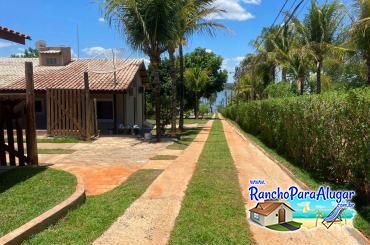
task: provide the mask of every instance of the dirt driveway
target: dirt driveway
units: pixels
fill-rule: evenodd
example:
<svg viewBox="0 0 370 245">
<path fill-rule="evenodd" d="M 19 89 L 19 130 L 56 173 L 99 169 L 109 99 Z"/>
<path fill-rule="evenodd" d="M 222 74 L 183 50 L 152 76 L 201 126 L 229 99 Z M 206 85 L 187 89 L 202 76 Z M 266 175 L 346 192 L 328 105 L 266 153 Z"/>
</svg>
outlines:
<svg viewBox="0 0 370 245">
<path fill-rule="evenodd" d="M 102 137 L 91 143 L 59 144 L 47 144 L 43 143 L 38 144 L 38 148 L 48 149 L 52 148 L 77 150 L 71 154 L 57 154 L 39 155 L 41 164 L 53 164 L 53 168 L 61 169 L 82 177 L 85 185 L 87 195 L 98 195 L 110 190 L 124 182 L 130 175 L 148 163 L 149 159 L 165 149 L 172 141 L 166 141 L 159 143 L 151 143 L 142 141 L 135 138 L 114 136 L 112 137 Z"/>
<path fill-rule="evenodd" d="M 266 181 L 266 184 L 259 186 L 262 191 L 273 190 L 279 186 L 284 189 L 292 185 L 299 186 L 297 182 L 293 179 L 274 162 L 263 153 L 248 140 L 243 139 L 235 130 L 231 124 L 224 120 L 222 120 L 227 141 L 239 175 L 239 179 L 245 204 L 247 217 L 249 217 L 249 209 L 255 206 L 255 202 L 250 200 L 247 191 L 249 184 L 249 180 L 254 179 L 261 179 Z M 273 231 L 256 224 L 248 218 L 250 228 L 254 237 L 258 244 L 290 244 L 294 245 L 299 244 L 349 244 L 353 245 L 358 244 L 370 244 L 361 235 L 358 231 L 348 225 L 341 226 L 337 225 L 333 225 L 329 230 L 323 227 L 319 227 L 311 229 L 303 228 L 293 232 L 279 232 Z"/>
</svg>

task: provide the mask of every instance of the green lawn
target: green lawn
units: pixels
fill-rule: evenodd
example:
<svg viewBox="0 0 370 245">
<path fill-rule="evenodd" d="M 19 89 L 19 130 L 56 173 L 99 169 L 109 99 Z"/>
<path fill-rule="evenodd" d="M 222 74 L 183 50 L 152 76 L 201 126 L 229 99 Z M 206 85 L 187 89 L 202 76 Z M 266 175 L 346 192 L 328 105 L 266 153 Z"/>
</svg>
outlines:
<svg viewBox="0 0 370 245">
<path fill-rule="evenodd" d="M 36 235 L 23 244 L 43 244 L 47 245 L 52 244 L 90 244 L 102 234 L 106 230 L 110 227 L 113 223 L 136 199 L 142 195 L 147 188 L 161 172 L 160 170 L 139 170 L 128 178 L 128 179 L 125 183 L 109 192 L 98 196 L 88 197 L 85 203 L 79 208 L 69 212 L 67 216 L 55 225 L 44 231 Z"/>
<path fill-rule="evenodd" d="M 149 159 L 152 160 L 174 160 L 178 157 L 177 156 L 171 155 L 157 155 Z"/>
<path fill-rule="evenodd" d="M 266 226 L 267 228 L 278 231 L 290 231 L 289 229 L 279 224 L 275 224 L 275 225 Z M 286 222 L 289 224 L 297 228 L 300 228 L 302 224 L 302 223 L 292 221 L 290 222 Z"/>
<path fill-rule="evenodd" d="M 52 169 L 24 167 L 10 170 L 0 174 L 0 237 L 22 225 L 53 207 L 67 198 L 75 191 L 76 181 L 74 176 L 66 172 Z"/>
<path fill-rule="evenodd" d="M 180 139 L 167 147 L 167 149 L 178 150 L 182 150 L 186 149 L 195 138 L 201 130 L 201 128 L 192 128 L 188 129 L 185 129 L 179 136 Z"/>
<path fill-rule="evenodd" d="M 85 143 L 88 141 L 83 141 L 80 139 L 76 137 L 56 137 L 54 138 L 38 138 L 37 141 L 39 143 Z"/>
<path fill-rule="evenodd" d="M 279 231 L 290 231 L 289 229 L 279 224 L 275 224 L 277 225 L 271 225 L 265 226 L 268 228 L 272 230 Z M 303 223 L 299 223 L 294 221 L 289 221 L 291 222 L 286 222 L 292 226 L 299 228 L 301 228 L 302 224 Z"/>
<path fill-rule="evenodd" d="M 195 123 L 201 124 L 205 124 L 210 120 L 208 119 L 204 118 L 206 119 L 184 119 L 184 124 L 197 124 Z"/>
<path fill-rule="evenodd" d="M 75 152 L 77 150 L 69 149 L 38 149 L 38 154 L 71 154 Z"/>
<path fill-rule="evenodd" d="M 193 176 L 186 193 L 179 216 L 177 217 L 176 224 L 170 238 L 170 244 L 252 244 L 253 240 L 247 224 L 245 209 L 239 184 L 236 170 L 224 135 L 222 126 L 220 120 L 215 120 L 211 132 L 204 149 L 200 157 L 196 171 Z"/>
<path fill-rule="evenodd" d="M 264 149 L 266 153 L 280 162 L 284 166 L 287 168 L 299 179 L 312 189 L 317 189 L 321 185 L 329 185 L 328 183 L 324 183 L 317 180 L 311 174 L 304 170 L 296 166 L 285 158 L 277 153 L 276 150 L 270 148 L 264 144 L 261 140 L 254 136 L 243 131 L 234 121 L 227 119 L 230 122 L 237 128 L 239 129 L 241 133 L 251 140 L 263 149 Z M 364 234 L 368 237 L 370 237 L 370 205 L 365 207 L 361 207 L 361 210 L 356 210 L 358 214 L 354 219 L 354 226 Z"/>
<path fill-rule="evenodd" d="M 274 224 L 276 225 L 265 226 L 268 228 L 272 230 L 279 231 L 289 231 L 289 229 L 279 224 Z"/>
</svg>

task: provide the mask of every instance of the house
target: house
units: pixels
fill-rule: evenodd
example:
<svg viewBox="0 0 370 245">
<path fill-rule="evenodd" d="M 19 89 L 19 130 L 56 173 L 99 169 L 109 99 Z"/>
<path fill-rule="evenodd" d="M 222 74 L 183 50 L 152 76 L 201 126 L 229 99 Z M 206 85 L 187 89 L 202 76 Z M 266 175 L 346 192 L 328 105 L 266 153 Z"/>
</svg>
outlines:
<svg viewBox="0 0 370 245">
<path fill-rule="evenodd" d="M 25 93 L 24 61 L 29 61 L 33 62 L 34 70 L 34 86 L 36 97 L 35 105 L 36 109 L 37 129 L 46 129 L 47 125 L 47 89 L 84 89 L 84 72 L 88 72 L 89 78 L 89 88 L 92 99 L 96 99 L 96 112 L 98 125 L 98 129 L 103 132 L 117 132 L 117 128 L 125 127 L 135 125 L 142 126 L 145 119 L 144 112 L 145 98 L 144 93 L 148 78 L 143 60 L 137 59 L 131 59 L 125 60 L 119 59 L 115 60 L 114 71 L 111 67 L 111 60 L 103 59 L 71 59 L 71 49 L 68 47 L 43 47 L 39 49 L 39 58 L 0 58 L 0 93 Z"/>
<path fill-rule="evenodd" d="M 274 200 L 264 200 L 266 201 L 257 203 L 256 207 L 249 210 L 250 212 L 250 219 L 259 224 L 263 226 L 267 226 L 282 223 L 289 222 L 293 220 L 293 213 L 294 211 L 287 202 L 280 201 Z"/>
</svg>

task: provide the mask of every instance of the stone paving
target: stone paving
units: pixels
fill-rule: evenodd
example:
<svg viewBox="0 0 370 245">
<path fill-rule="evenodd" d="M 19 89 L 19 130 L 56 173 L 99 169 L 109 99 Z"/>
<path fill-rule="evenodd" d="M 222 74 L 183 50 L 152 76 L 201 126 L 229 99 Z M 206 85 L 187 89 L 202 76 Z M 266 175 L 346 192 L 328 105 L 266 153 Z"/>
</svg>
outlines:
<svg viewBox="0 0 370 245">
<path fill-rule="evenodd" d="M 355 229 L 349 225 L 334 225 L 329 229 L 324 228 L 323 226 L 311 229 L 303 228 L 293 232 L 284 232 L 272 231 L 255 223 L 249 219 L 249 210 L 256 205 L 256 201 L 251 201 L 248 194 L 249 180 L 254 179 L 261 179 L 266 181 L 265 185 L 258 186 L 261 191 L 274 190 L 279 186 L 284 190 L 293 185 L 298 186 L 300 185 L 285 172 L 273 161 L 247 139 L 241 137 L 233 126 L 229 122 L 222 120 L 225 134 L 231 153 L 239 175 L 239 180 L 245 204 L 247 218 L 249 222 L 249 226 L 254 238 L 258 244 L 289 244 L 293 245 L 300 244 L 330 244 L 334 245 L 339 244 L 368 244 L 368 241 Z"/>
<path fill-rule="evenodd" d="M 113 136 L 111 137 L 102 137 L 91 143 L 67 143 L 63 144 L 47 143 L 38 144 L 39 148 L 48 149 L 52 148 L 67 149 L 72 149 L 77 151 L 71 154 L 53 154 L 39 155 L 39 160 L 42 165 L 52 164 L 53 168 L 64 170 L 72 173 L 81 177 L 84 183 L 87 195 L 98 195 L 108 191 L 123 183 L 131 174 L 143 167 L 150 161 L 150 158 L 158 154 L 163 150 L 166 152 L 166 147 L 172 142 L 168 140 L 160 143 L 153 143 L 147 142 L 131 137 L 123 137 Z"/>
<path fill-rule="evenodd" d="M 213 121 L 209 121 L 188 147 L 179 155 L 177 159 L 170 161 L 163 161 L 162 165 L 156 161 L 150 161 L 145 167 L 151 168 L 155 167 L 164 169 L 163 173 L 153 182 L 142 196 L 134 202 L 116 222 L 100 237 L 93 244 L 105 245 L 112 244 L 138 244 L 142 245 L 147 244 L 166 244 L 175 223 L 176 218 L 180 210 L 182 201 L 189 182 L 194 172 L 198 160 L 209 134 Z"/>
</svg>

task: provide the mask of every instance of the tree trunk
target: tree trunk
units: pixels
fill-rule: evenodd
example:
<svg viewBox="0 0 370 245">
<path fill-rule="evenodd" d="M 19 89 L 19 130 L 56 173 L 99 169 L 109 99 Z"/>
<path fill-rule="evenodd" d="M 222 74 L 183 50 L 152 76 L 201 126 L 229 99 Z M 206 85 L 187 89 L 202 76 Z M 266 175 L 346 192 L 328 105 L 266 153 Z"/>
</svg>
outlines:
<svg viewBox="0 0 370 245">
<path fill-rule="evenodd" d="M 158 54 L 157 56 L 153 56 L 150 61 L 153 68 L 154 78 L 153 85 L 154 83 L 155 97 L 155 105 L 156 111 L 155 109 L 156 119 L 156 138 L 157 142 L 160 142 L 161 138 L 161 125 L 160 121 L 161 111 L 161 105 L 160 86 L 160 78 L 159 69 L 160 61 L 160 57 Z"/>
<path fill-rule="evenodd" d="M 184 76 L 184 66 L 183 47 L 181 43 L 179 46 L 179 60 L 180 66 L 179 70 L 180 76 L 179 84 L 180 88 L 180 111 L 179 126 L 179 130 L 182 131 L 183 131 L 184 127 L 184 95 L 185 91 Z"/>
<path fill-rule="evenodd" d="M 303 76 L 299 78 L 300 88 L 300 95 L 303 95 L 304 93 L 304 85 L 305 77 Z"/>
<path fill-rule="evenodd" d="M 368 72 L 367 76 L 368 74 L 367 85 L 370 86 L 370 56 L 368 56 L 367 59 L 367 74 Z"/>
<path fill-rule="evenodd" d="M 176 70 L 175 63 L 175 59 L 174 52 L 175 54 L 175 49 L 171 48 L 168 50 L 169 54 L 170 66 L 171 86 L 171 132 L 171 136 L 174 137 L 176 136 L 176 126 L 177 108 L 177 94 L 176 96 L 177 87 Z"/>
<path fill-rule="evenodd" d="M 317 94 L 320 94 L 321 92 L 321 78 L 322 62 L 323 62 L 322 59 L 319 59 L 318 63 L 317 61 L 317 72 L 316 70 L 317 74 Z"/>
<path fill-rule="evenodd" d="M 198 119 L 199 103 L 198 94 L 196 91 L 195 96 L 195 105 L 194 109 L 195 119 Z"/>
</svg>

